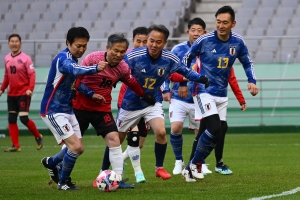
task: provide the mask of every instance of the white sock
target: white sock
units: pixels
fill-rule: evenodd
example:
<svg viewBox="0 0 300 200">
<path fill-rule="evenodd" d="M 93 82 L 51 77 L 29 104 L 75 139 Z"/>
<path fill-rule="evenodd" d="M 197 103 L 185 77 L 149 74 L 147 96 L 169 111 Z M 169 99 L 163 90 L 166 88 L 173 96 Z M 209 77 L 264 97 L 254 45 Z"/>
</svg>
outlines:
<svg viewBox="0 0 300 200">
<path fill-rule="evenodd" d="M 123 153 L 123 160 L 126 161 L 129 157 L 127 150 L 128 152 L 128 145 L 126 149 Z"/>
<path fill-rule="evenodd" d="M 122 174 L 123 168 L 123 162 L 124 164 L 123 158 L 121 145 L 117 147 L 115 147 L 109 148 L 109 159 L 111 163 L 112 169 L 115 172 L 120 175 Z"/>
<path fill-rule="evenodd" d="M 133 168 L 135 172 L 135 175 L 140 172 L 142 172 L 140 162 L 140 149 L 141 148 L 137 147 L 128 146 L 127 148 L 127 152 L 131 161 Z"/>
<path fill-rule="evenodd" d="M 61 149 L 63 149 L 67 147 L 66 144 L 63 144 Z"/>
</svg>

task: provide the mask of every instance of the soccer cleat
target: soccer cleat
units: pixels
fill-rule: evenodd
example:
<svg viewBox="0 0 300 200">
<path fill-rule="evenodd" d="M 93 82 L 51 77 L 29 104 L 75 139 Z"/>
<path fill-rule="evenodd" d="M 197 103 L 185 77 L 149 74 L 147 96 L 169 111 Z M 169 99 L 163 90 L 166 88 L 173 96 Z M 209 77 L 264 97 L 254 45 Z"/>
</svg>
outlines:
<svg viewBox="0 0 300 200">
<path fill-rule="evenodd" d="M 215 167 L 215 172 L 219 173 L 223 175 L 229 175 L 233 173 L 228 167 L 229 166 L 223 165 L 219 167 Z"/>
<path fill-rule="evenodd" d="M 73 183 L 71 182 L 71 178 L 68 179 L 64 181 L 63 182 L 62 184 L 58 183 L 58 185 L 57 189 L 60 190 L 78 190 L 80 189 L 76 187 L 75 183 Z"/>
<path fill-rule="evenodd" d="M 21 148 L 16 148 L 13 144 L 12 147 L 10 147 L 4 150 L 4 152 L 21 152 Z"/>
<path fill-rule="evenodd" d="M 204 177 L 203 173 L 202 172 L 202 164 L 200 163 L 195 163 L 197 164 L 190 163 L 190 169 L 192 174 L 194 178 L 201 179 L 205 178 Z"/>
<path fill-rule="evenodd" d="M 163 179 L 164 180 L 166 180 L 171 178 L 171 176 L 164 168 L 160 167 L 158 169 L 157 167 L 156 173 L 156 177 L 159 177 Z"/>
<path fill-rule="evenodd" d="M 209 170 L 206 164 L 202 164 L 202 173 L 205 175 L 213 173 L 212 172 L 212 171 Z"/>
<path fill-rule="evenodd" d="M 140 172 L 135 175 L 136 177 L 136 182 L 139 183 L 145 183 L 146 181 L 146 180 L 144 176 L 143 172 Z"/>
<path fill-rule="evenodd" d="M 184 169 L 183 168 L 181 175 L 182 173 L 183 178 L 185 178 L 186 182 L 196 182 L 196 178 L 195 180 L 192 175 L 190 170 Z"/>
<path fill-rule="evenodd" d="M 37 145 L 36 144 L 36 149 L 39 150 L 43 147 L 43 139 L 41 133 L 39 138 L 35 138 Z"/>
<path fill-rule="evenodd" d="M 57 185 L 59 181 L 58 171 L 56 166 L 52 167 L 51 168 L 48 164 L 48 159 L 51 157 L 44 157 L 41 161 L 41 162 L 43 165 L 48 171 L 49 175 L 53 182 L 54 181 Z"/>
<path fill-rule="evenodd" d="M 128 177 L 127 179 L 121 180 L 119 183 L 119 189 L 130 189 L 134 188 L 134 184 L 126 184 L 127 180 L 128 182 Z"/>
<path fill-rule="evenodd" d="M 173 170 L 173 174 L 176 175 L 181 174 L 181 173 L 184 168 L 184 162 L 181 160 L 176 160 L 174 169 Z"/>
</svg>

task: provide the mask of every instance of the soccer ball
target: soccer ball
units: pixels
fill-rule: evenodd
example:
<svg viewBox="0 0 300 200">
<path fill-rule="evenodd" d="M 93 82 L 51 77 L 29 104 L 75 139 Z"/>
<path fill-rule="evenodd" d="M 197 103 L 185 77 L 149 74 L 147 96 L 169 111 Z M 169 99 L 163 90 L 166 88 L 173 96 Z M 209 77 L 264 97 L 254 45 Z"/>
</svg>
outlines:
<svg viewBox="0 0 300 200">
<path fill-rule="evenodd" d="M 96 179 L 96 182 L 98 189 L 104 192 L 113 192 L 117 190 L 119 186 L 119 183 L 120 179 L 119 175 L 114 172 L 115 171 L 109 170 L 105 170 L 101 172 Z"/>
</svg>

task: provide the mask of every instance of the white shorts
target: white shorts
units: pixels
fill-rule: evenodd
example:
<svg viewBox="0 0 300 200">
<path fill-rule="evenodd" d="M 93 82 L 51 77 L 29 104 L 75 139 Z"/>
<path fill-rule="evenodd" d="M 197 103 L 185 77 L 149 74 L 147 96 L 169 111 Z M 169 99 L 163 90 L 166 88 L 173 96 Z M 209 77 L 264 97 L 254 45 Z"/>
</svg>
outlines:
<svg viewBox="0 0 300 200">
<path fill-rule="evenodd" d="M 189 129 L 199 129 L 200 123 L 200 122 L 195 120 L 195 105 L 192 103 L 187 103 L 179 100 L 173 99 L 171 99 L 171 103 L 169 107 L 169 114 L 170 122 L 184 122 L 187 117 L 188 117 L 189 123 Z"/>
<path fill-rule="evenodd" d="M 82 138 L 78 122 L 75 116 L 76 115 L 71 115 L 63 113 L 56 113 L 58 114 L 42 116 L 42 119 L 46 125 L 50 130 L 53 134 L 58 144 L 61 144 L 64 140 L 68 138 L 75 133 L 78 138 Z"/>
<path fill-rule="evenodd" d="M 143 109 L 142 110 L 128 111 L 121 108 L 119 111 L 116 124 L 117 122 L 118 131 L 121 132 L 126 132 L 129 130 L 130 130 L 136 126 L 139 122 L 142 117 L 144 117 L 146 125 L 151 119 L 158 118 L 163 118 L 164 120 L 164 113 L 162 108 L 162 104 L 157 102 L 154 106 L 150 106 Z"/>
<path fill-rule="evenodd" d="M 210 116 L 214 114 L 218 114 L 220 118 L 221 121 L 226 121 L 227 109 L 228 101 L 228 97 L 219 97 L 213 96 L 207 93 L 202 93 L 195 96 L 197 103 L 195 103 L 196 109 L 196 113 L 198 109 L 199 110 L 200 110 L 203 117 L 205 117 Z"/>
</svg>

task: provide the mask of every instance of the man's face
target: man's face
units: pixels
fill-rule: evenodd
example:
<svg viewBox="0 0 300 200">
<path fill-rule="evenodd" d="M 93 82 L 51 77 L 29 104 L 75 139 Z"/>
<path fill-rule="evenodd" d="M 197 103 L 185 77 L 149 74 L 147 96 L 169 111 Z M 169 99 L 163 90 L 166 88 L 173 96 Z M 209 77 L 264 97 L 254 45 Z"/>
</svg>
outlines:
<svg viewBox="0 0 300 200">
<path fill-rule="evenodd" d="M 222 13 L 218 15 L 217 14 L 216 21 L 216 28 L 218 35 L 220 39 L 225 39 L 227 40 L 229 36 L 231 29 L 235 26 L 236 22 L 231 20 L 231 17 L 229 13 Z"/>
<path fill-rule="evenodd" d="M 112 66 L 114 66 L 120 63 L 122 60 L 127 50 L 127 46 L 126 42 L 122 42 L 120 43 L 116 43 L 111 46 L 113 47 L 106 46 L 107 56 L 108 63 Z"/>
<path fill-rule="evenodd" d="M 72 46 L 67 40 L 67 45 L 69 50 L 74 57 L 77 58 L 81 58 L 85 52 L 87 48 L 87 44 L 88 42 L 87 38 L 75 38 L 74 43 L 73 41 Z"/>
<path fill-rule="evenodd" d="M 148 49 L 150 56 L 154 58 L 158 58 L 162 50 L 166 44 L 168 42 L 165 39 L 165 35 L 161 32 L 153 30 L 154 31 L 151 31 L 148 37 L 147 44 Z"/>
<path fill-rule="evenodd" d="M 148 45 L 147 44 L 147 40 L 148 36 L 147 35 L 137 34 L 132 40 L 134 48 L 138 48 L 144 46 Z"/>
<path fill-rule="evenodd" d="M 201 35 L 205 34 L 206 32 L 201 25 L 195 24 L 193 25 L 192 25 L 188 31 L 187 31 L 190 43 L 192 45 L 197 38 Z"/>
<path fill-rule="evenodd" d="M 12 53 L 17 53 L 19 52 L 21 47 L 21 43 L 18 37 L 11 37 L 8 43 L 9 48 L 11 49 Z"/>
</svg>

